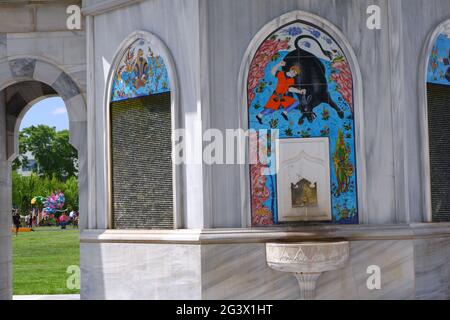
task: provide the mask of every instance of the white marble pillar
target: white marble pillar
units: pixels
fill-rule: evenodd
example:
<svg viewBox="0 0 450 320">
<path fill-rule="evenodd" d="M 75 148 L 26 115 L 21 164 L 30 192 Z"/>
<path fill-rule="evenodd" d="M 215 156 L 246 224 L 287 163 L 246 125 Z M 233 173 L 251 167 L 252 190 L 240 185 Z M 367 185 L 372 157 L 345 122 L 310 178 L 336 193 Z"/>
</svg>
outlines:
<svg viewBox="0 0 450 320">
<path fill-rule="evenodd" d="M 11 299 L 12 297 L 12 259 L 11 236 L 10 228 L 12 223 L 11 214 L 11 175 L 10 164 L 7 160 L 6 117 L 6 110 L 4 93 L 2 90 L 0 93 L 0 300 Z"/>
</svg>

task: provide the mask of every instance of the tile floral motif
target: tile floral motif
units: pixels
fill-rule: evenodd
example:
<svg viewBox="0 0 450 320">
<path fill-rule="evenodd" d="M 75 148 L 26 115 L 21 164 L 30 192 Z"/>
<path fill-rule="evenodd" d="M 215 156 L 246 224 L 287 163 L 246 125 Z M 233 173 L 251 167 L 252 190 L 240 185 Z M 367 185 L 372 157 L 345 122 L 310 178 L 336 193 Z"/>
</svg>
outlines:
<svg viewBox="0 0 450 320">
<path fill-rule="evenodd" d="M 427 82 L 437 84 L 450 85 L 450 30 L 449 32 L 440 34 L 437 39 L 430 55 L 427 76 Z"/>
<path fill-rule="evenodd" d="M 143 39 L 138 39 L 129 47 L 121 59 L 114 78 L 112 89 L 112 101 L 117 101 L 144 96 L 167 92 L 170 92 L 170 84 L 167 69 L 163 58 L 149 46 L 148 42 Z"/>
<path fill-rule="evenodd" d="M 258 135 L 250 140 L 250 153 L 265 145 L 270 159 L 270 130 L 278 129 L 280 138 L 295 138 L 328 137 L 330 142 L 330 150 L 332 222 L 342 224 L 353 224 L 358 223 L 355 144 L 353 98 L 353 80 L 349 64 L 340 47 L 333 38 L 320 28 L 302 21 L 294 21 L 274 31 L 258 48 L 250 65 L 247 86 L 247 92 L 249 128 L 258 131 L 267 129 L 268 135 Z M 250 166 L 252 226 L 257 226 L 278 224 L 276 174 L 273 170 L 274 162 L 265 160 Z"/>
</svg>

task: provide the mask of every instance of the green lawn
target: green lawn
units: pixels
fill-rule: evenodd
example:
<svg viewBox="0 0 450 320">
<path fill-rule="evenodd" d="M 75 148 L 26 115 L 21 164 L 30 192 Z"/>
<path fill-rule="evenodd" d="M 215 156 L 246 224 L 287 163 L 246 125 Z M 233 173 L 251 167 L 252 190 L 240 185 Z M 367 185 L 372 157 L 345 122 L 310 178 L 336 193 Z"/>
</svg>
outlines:
<svg viewBox="0 0 450 320">
<path fill-rule="evenodd" d="M 66 285 L 67 278 L 71 275 L 66 272 L 68 266 L 73 265 L 79 266 L 79 230 L 68 226 L 66 230 L 54 227 L 45 227 L 35 228 L 36 231 L 28 233 L 19 233 L 17 237 L 13 233 L 13 293 L 17 295 L 40 294 L 72 294 L 79 293 L 79 290 L 69 290 Z"/>
</svg>

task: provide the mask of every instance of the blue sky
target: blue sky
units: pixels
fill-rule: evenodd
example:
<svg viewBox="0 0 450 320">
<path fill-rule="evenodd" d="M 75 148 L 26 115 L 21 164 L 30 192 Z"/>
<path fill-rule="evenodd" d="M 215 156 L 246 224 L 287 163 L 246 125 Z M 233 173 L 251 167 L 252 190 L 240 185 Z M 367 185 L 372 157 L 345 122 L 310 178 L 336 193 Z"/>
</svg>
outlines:
<svg viewBox="0 0 450 320">
<path fill-rule="evenodd" d="M 53 97 L 42 100 L 34 105 L 25 115 L 21 123 L 20 130 L 29 127 L 33 125 L 36 126 L 42 124 L 47 125 L 51 127 L 56 127 L 57 131 L 68 129 L 69 125 L 68 117 L 67 112 L 65 105 L 63 101 L 60 97 Z"/>
</svg>

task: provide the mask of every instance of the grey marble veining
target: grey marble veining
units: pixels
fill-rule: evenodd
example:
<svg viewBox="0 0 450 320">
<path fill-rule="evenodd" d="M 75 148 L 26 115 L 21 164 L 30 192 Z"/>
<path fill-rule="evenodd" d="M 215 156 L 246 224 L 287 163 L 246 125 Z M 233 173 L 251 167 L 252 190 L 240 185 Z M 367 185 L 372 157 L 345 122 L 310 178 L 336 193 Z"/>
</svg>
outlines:
<svg viewBox="0 0 450 320">
<path fill-rule="evenodd" d="M 7 40 L 6 42 L 7 37 L 6 34 L 0 34 L 0 57 L 1 57 L 6 55 L 7 45 Z"/>
<path fill-rule="evenodd" d="M 62 72 L 55 81 L 52 85 L 52 86 L 64 100 L 68 100 L 75 96 L 80 94 L 79 88 L 73 80 L 67 73 L 63 72 Z"/>
<path fill-rule="evenodd" d="M 34 69 L 36 64 L 36 59 L 22 58 L 24 59 L 15 59 L 10 61 L 10 66 L 13 77 L 20 78 L 32 78 L 34 73 Z"/>
<path fill-rule="evenodd" d="M 11 261 L 6 261 L 8 262 L 0 262 L 0 300 L 8 300 L 12 299 L 12 266 Z M 5 242 L 3 243 L 7 244 L 12 245 L 9 243 Z M 2 240 L 4 239 L 0 239 L 0 241 Z"/>
<path fill-rule="evenodd" d="M 200 247 L 195 245 L 145 244 L 81 244 L 81 264 L 82 280 L 81 299 L 89 299 L 187 299 L 201 299 L 201 288 Z"/>
<path fill-rule="evenodd" d="M 418 299 L 433 299 L 450 300 L 450 238 L 437 238 L 435 239 L 419 239 L 414 241 L 414 252 L 416 279 L 416 295 Z"/>
<path fill-rule="evenodd" d="M 70 121 L 75 122 L 86 122 L 87 120 L 87 112 L 85 104 L 83 95 L 81 94 L 76 94 L 78 95 L 73 96 L 69 99 L 65 100 L 65 103 L 69 114 L 70 120 Z"/>
<path fill-rule="evenodd" d="M 4 87 L 7 83 L 7 82 L 12 81 L 12 76 L 10 67 L 9 62 L 5 59 L 4 61 L 0 60 L 0 86 Z M 0 58 L 1 60 L 1 56 Z"/>
<path fill-rule="evenodd" d="M 55 82 L 61 74 L 63 72 L 59 68 L 55 68 L 55 66 L 51 64 L 44 61 L 37 61 L 36 64 L 33 77 L 33 78 L 39 81 L 43 82 L 47 84 L 51 84 Z"/>
<path fill-rule="evenodd" d="M 202 246 L 202 299 L 299 299 L 299 289 L 297 281 L 292 274 L 276 271 L 271 269 L 267 266 L 265 254 L 265 244 L 243 244 L 231 245 L 208 245 Z"/>
<path fill-rule="evenodd" d="M 10 163 L 5 160 L 6 155 L 4 150 L 6 141 L 4 135 L 0 134 L 1 139 L 0 140 L 0 155 L 0 300 L 11 299 L 12 295 L 12 252 L 11 233 L 10 229 L 12 224 L 11 213 L 9 209 L 11 202 L 11 197 L 12 191 L 11 186 Z M 3 131 L 5 128 L 4 123 L 5 109 L 2 107 L 3 101 L 0 100 L 0 126 L 3 123 Z M 1 100 L 5 97 L 0 93 L 0 98 Z"/>
<path fill-rule="evenodd" d="M 317 299 L 411 299 L 415 297 L 414 251 L 412 240 L 403 240 L 401 241 L 361 241 L 351 242 L 349 263 L 347 267 L 341 270 L 334 272 L 324 273 L 318 282 Z M 381 271 L 381 290 L 368 290 L 366 282 L 370 275 L 367 272 L 367 268 L 372 265 L 379 266 Z"/>
<path fill-rule="evenodd" d="M 410 299 L 415 297 L 414 282 L 414 261 L 412 240 L 402 241 L 361 241 L 351 242 L 350 257 L 347 266 L 340 270 L 324 272 L 318 280 L 316 292 L 316 299 Z M 206 245 L 202 247 L 203 299 L 298 299 L 299 291 L 297 281 L 293 275 L 271 270 L 265 262 L 265 249 L 263 244 L 244 244 L 230 245 Z M 378 265 L 381 269 L 381 290 L 369 290 L 365 284 L 369 276 L 366 272 L 369 265 Z"/>
</svg>

